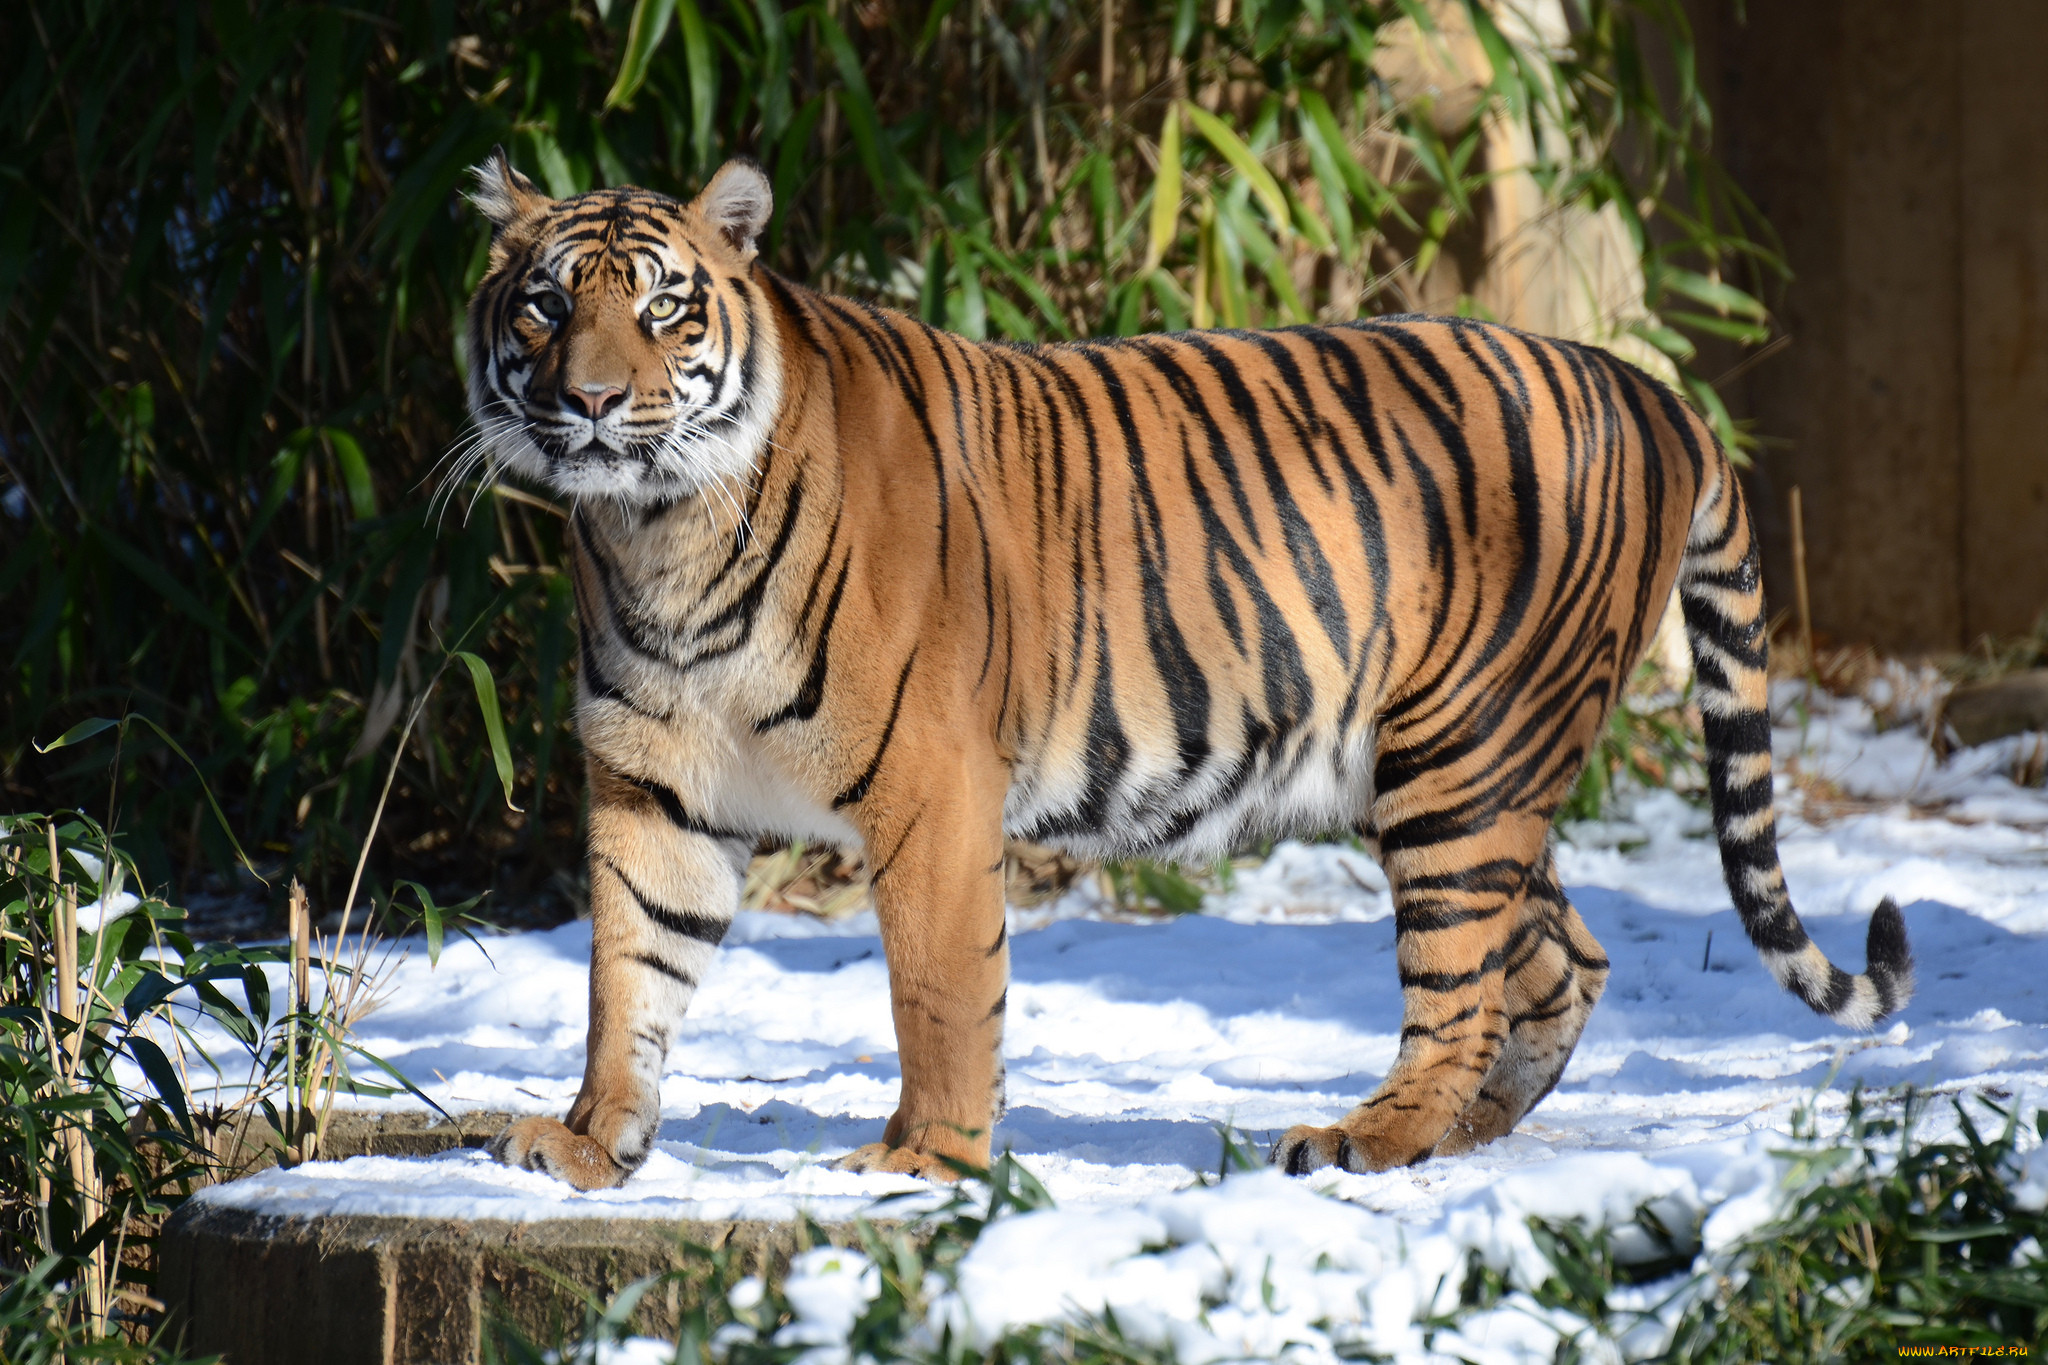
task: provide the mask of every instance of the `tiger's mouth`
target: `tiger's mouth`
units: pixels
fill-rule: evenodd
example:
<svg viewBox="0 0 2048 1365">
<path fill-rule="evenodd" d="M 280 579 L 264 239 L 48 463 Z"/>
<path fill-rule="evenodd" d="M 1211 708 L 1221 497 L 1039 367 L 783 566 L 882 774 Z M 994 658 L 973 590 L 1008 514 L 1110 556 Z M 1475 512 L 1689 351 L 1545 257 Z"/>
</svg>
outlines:
<svg viewBox="0 0 2048 1365">
<path fill-rule="evenodd" d="M 503 426 L 494 442 L 496 458 L 506 468 L 565 497 L 648 501 L 687 496 L 724 474 L 716 449 L 703 447 L 690 416 L 673 412 L 622 411 L 596 420 L 564 421 L 559 413 L 506 396 L 497 405 Z"/>
<path fill-rule="evenodd" d="M 671 415 L 645 416 L 622 414 L 597 420 L 563 421 L 555 412 L 538 410 L 528 405 L 524 413 L 528 435 L 551 462 L 578 460 L 627 458 L 651 463 L 665 436 L 676 425 Z"/>
</svg>

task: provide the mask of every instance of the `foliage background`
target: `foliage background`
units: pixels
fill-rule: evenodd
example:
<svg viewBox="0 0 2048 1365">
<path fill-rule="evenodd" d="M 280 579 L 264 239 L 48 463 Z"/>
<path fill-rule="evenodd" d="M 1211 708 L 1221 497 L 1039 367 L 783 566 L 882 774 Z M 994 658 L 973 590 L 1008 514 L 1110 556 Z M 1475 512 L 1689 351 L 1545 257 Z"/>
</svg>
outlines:
<svg viewBox="0 0 2048 1365">
<path fill-rule="evenodd" d="M 1489 120 L 1524 124 L 1553 202 L 1619 212 L 1644 268 L 1642 338 L 1676 361 L 1690 395 L 1739 441 L 1693 362 L 1693 339 L 1763 341 L 1769 232 L 1716 168 L 1679 0 L 1563 0 L 1569 35 L 1547 40 L 1506 0 L 509 0 L 368 0 L 348 6 L 265 0 L 21 0 L 0 27 L 0 802 L 12 810 L 104 804 L 108 752 L 36 749 L 82 717 L 144 711 L 187 747 L 260 865 L 303 874 L 324 909 L 344 886 L 405 714 L 457 647 L 487 659 L 504 703 L 521 812 L 508 812 L 474 706 L 454 689 L 431 698 L 402 760 L 370 868 L 380 886 L 398 877 L 575 904 L 580 790 L 568 720 L 572 624 L 556 512 L 519 491 L 455 488 L 434 508 L 435 468 L 464 432 L 460 310 L 485 261 L 486 233 L 459 201 L 464 170 L 497 143 L 555 195 L 628 181 L 686 197 L 729 153 L 754 154 L 776 184 L 771 267 L 826 288 L 877 296 L 972 335 L 1039 339 L 1208 324 L 1256 325 L 1400 310 L 1481 228 Z M 138 729 L 120 754 L 118 826 L 149 884 L 230 887 L 234 859 L 185 764 Z M 1383 78 L 1385 52 L 1451 21 L 1486 55 L 1486 97 L 1455 116 Z"/>
</svg>

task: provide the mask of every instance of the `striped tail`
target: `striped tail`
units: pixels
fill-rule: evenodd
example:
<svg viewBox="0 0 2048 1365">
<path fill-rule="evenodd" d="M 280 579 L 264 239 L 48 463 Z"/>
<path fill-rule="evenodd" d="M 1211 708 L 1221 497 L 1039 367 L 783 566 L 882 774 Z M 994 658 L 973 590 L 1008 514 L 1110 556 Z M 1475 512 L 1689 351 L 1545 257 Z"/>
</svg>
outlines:
<svg viewBox="0 0 2048 1365">
<path fill-rule="evenodd" d="M 1712 474 L 1695 512 L 1679 582 L 1682 610 L 1694 659 L 1713 811 L 1725 878 L 1747 935 L 1778 982 L 1816 1011 L 1842 1026 L 1867 1029 L 1905 1005 L 1913 992 L 1913 965 L 1902 916 L 1894 901 L 1886 897 L 1869 921 L 1865 974 L 1852 975 L 1835 966 L 1809 937 L 1789 898 L 1777 848 L 1773 807 L 1771 736 L 1767 688 L 1767 646 L 1756 544 L 1738 484 L 1724 459 L 1711 459 Z"/>
</svg>

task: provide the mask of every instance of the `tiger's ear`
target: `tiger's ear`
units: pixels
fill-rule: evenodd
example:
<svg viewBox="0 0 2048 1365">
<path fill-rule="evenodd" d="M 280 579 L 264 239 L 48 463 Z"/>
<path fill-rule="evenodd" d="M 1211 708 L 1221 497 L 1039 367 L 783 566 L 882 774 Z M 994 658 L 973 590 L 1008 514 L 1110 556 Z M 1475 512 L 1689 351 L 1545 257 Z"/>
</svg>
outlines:
<svg viewBox="0 0 2048 1365">
<path fill-rule="evenodd" d="M 703 225 L 718 232 L 743 261 L 751 261 L 758 252 L 758 239 L 772 215 L 773 197 L 770 181 L 760 166 L 750 158 L 740 156 L 723 165 L 688 208 Z"/>
<path fill-rule="evenodd" d="M 543 194 L 532 181 L 512 168 L 502 146 L 497 146 L 484 161 L 471 168 L 474 186 L 468 196 L 470 202 L 492 223 L 495 234 L 545 208 L 553 201 Z"/>
</svg>

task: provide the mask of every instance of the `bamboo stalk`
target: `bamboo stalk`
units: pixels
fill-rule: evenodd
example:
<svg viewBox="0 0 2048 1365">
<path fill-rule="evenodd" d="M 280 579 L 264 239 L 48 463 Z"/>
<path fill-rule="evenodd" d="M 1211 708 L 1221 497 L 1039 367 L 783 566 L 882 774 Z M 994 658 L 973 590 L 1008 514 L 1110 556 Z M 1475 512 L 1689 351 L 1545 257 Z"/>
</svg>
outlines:
<svg viewBox="0 0 2048 1365">
<path fill-rule="evenodd" d="M 1801 664 L 1802 672 L 1811 675 L 1815 667 L 1803 524 L 1803 506 L 1800 486 L 1793 485 L 1789 498 L 1795 587 L 1802 657 Z"/>
<path fill-rule="evenodd" d="M 289 891 L 292 947 L 292 972 L 296 1010 L 303 1012 L 308 1008 L 310 999 L 310 908 L 307 895 L 300 881 L 294 878 Z"/>
<path fill-rule="evenodd" d="M 1106 132 L 1114 126 L 1114 106 L 1113 89 L 1115 65 L 1114 52 L 1116 25 L 1116 0 L 1102 0 L 1102 19 L 1100 69 L 1103 126 Z"/>
<path fill-rule="evenodd" d="M 310 927 L 310 910 L 306 893 L 301 882 L 294 877 L 288 895 L 289 930 L 292 948 L 293 1013 L 286 1030 L 287 1067 L 286 1078 L 288 1132 L 282 1135 L 288 1148 L 296 1149 L 301 1140 L 305 1113 L 299 1067 L 299 1032 L 309 1003 Z"/>
<path fill-rule="evenodd" d="M 63 882 L 56 822 L 52 818 L 46 829 L 54 903 L 54 1007 L 57 1018 L 70 1026 L 54 1047 L 59 1092 L 66 1096 L 76 1092 L 83 1047 L 79 994 L 77 886 Z M 57 1133 L 79 1204 L 79 1225 L 91 1224 L 100 1214 L 99 1187 L 87 1134 L 75 1119 L 64 1120 Z M 104 1335 L 108 1307 L 106 1249 L 103 1242 L 89 1256 L 85 1283 L 88 1314 L 95 1334 Z"/>
</svg>

